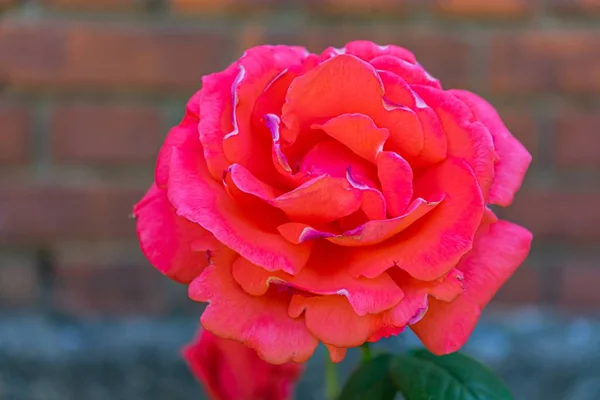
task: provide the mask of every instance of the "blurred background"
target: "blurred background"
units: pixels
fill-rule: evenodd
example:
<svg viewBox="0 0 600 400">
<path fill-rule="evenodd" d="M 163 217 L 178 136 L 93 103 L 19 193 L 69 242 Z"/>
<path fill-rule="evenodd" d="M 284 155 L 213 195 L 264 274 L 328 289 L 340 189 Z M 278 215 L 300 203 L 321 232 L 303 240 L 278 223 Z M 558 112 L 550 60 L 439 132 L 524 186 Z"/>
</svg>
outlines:
<svg viewBox="0 0 600 400">
<path fill-rule="evenodd" d="M 130 209 L 151 182 L 155 158 L 166 132 L 181 118 L 186 100 L 200 87 L 201 75 L 223 69 L 248 47 L 260 44 L 300 44 L 315 52 L 359 38 L 409 47 L 421 63 L 448 88 L 467 88 L 488 98 L 499 110 L 509 128 L 533 154 L 534 162 L 514 205 L 498 214 L 533 230 L 535 238 L 531 256 L 488 308 L 467 349 L 503 375 L 519 400 L 600 400 L 600 93 L 600 0 L 589 0 L 0 0 L 0 400 L 202 399 L 202 392 L 179 357 L 179 347 L 193 337 L 202 306 L 188 301 L 185 288 L 167 281 L 146 262 L 138 247 Z M 300 386 L 298 399 L 321 399 L 321 356 L 316 358 Z M 409 334 L 385 346 L 413 346 L 418 342 Z"/>
</svg>

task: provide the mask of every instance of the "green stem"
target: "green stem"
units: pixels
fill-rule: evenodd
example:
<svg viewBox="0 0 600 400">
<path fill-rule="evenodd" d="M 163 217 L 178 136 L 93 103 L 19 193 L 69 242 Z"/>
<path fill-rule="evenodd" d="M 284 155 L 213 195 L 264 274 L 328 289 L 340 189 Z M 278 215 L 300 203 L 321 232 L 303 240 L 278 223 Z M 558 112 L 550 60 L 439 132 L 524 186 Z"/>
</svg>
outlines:
<svg viewBox="0 0 600 400">
<path fill-rule="evenodd" d="M 339 386 L 336 366 L 329 358 L 329 353 L 325 353 L 327 358 L 325 362 L 325 382 L 326 400 L 336 400 L 339 393 Z"/>
<path fill-rule="evenodd" d="M 367 341 L 361 347 L 361 358 L 363 365 L 371 360 L 372 356 L 370 345 Z"/>
</svg>

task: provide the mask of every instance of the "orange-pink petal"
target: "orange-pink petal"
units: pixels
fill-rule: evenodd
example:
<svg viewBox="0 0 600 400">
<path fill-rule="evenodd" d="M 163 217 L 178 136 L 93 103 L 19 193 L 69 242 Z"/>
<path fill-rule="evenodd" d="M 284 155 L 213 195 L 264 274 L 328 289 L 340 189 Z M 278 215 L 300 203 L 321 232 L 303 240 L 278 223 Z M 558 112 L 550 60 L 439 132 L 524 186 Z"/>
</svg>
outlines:
<svg viewBox="0 0 600 400">
<path fill-rule="evenodd" d="M 386 201 L 387 211 L 391 217 L 397 217 L 404 214 L 413 197 L 413 172 L 408 162 L 396 153 L 386 151 L 380 153 L 377 159 L 377 172 L 383 195 Z"/>
<path fill-rule="evenodd" d="M 389 131 L 384 128 L 378 128 L 370 117 L 357 113 L 351 114 L 343 114 L 333 118 L 322 124 L 313 124 L 312 128 L 317 129 L 321 129 L 328 135 L 344 145 L 353 152 L 368 161 L 375 163 L 378 155 L 383 149 L 385 143 L 389 136 Z"/>
<path fill-rule="evenodd" d="M 290 287 L 307 294 L 340 296 L 345 297 L 357 315 L 376 314 L 391 308 L 397 304 L 403 297 L 403 292 L 389 275 L 385 273 L 374 279 L 352 277 L 346 270 L 346 266 L 343 257 L 337 257 L 335 253 L 336 249 L 333 245 L 322 244 L 305 268 L 298 274 L 294 276 L 281 272 L 273 273 L 253 264 L 241 257 L 233 263 L 233 276 L 243 289 L 250 294 L 256 296 L 264 295 L 268 291 L 271 284 L 276 284 Z"/>
<path fill-rule="evenodd" d="M 188 283 L 202 272 L 208 264 L 211 251 L 218 247 L 218 243 L 213 235 L 200 226 L 176 214 L 175 209 L 168 200 L 166 191 L 152 185 L 142 200 L 135 205 L 134 210 L 137 226 L 137 232 L 140 242 L 141 249 L 151 263 L 164 274 L 177 281 L 184 283 Z"/>
<path fill-rule="evenodd" d="M 445 195 L 444 201 L 439 204 L 435 210 L 399 235 L 381 244 L 369 247 L 351 249 L 352 257 L 349 267 L 353 274 L 371 277 L 375 277 L 395 264 L 419 280 L 434 280 L 447 273 L 472 246 L 473 238 L 482 218 L 484 210 L 484 200 L 479 186 L 471 168 L 463 161 L 455 159 L 448 159 L 429 169 L 415 179 L 415 195 L 424 199 L 437 198 L 441 195 Z"/>
<path fill-rule="evenodd" d="M 431 300 L 428 311 L 423 319 L 417 324 L 412 327 L 417 335 L 429 350 L 438 355 L 446 354 L 459 350 L 468 339 L 476 324 L 482 310 L 488 303 L 496 292 L 526 258 L 529 251 L 532 239 L 531 233 L 520 226 L 504 221 L 499 221 L 491 224 L 483 224 L 478 234 L 472 251 L 462 259 L 457 268 L 464 273 L 464 281 L 465 293 L 452 302 L 448 303 L 435 300 Z"/>
<path fill-rule="evenodd" d="M 215 235 L 220 242 L 256 264 L 270 270 L 283 270 L 294 274 L 303 267 L 310 254 L 310 246 L 292 245 L 278 234 L 262 230 L 247 217 L 247 212 L 234 202 L 227 193 L 221 183 L 216 181 L 210 176 L 203 158 L 200 143 L 189 143 L 184 146 L 172 148 L 171 167 L 168 193 L 169 199 L 176 209 L 178 214 L 200 225 Z"/>
<path fill-rule="evenodd" d="M 495 174 L 494 181 L 490 189 L 489 203 L 506 206 L 512 203 L 515 193 L 519 190 L 532 159 L 531 155 L 519 141 L 511 134 L 502 121 L 496 110 L 484 99 L 468 91 L 452 90 L 453 94 L 465 102 L 470 108 L 474 115 L 475 120 L 481 121 L 491 133 L 498 158 L 494 167 Z"/>
<path fill-rule="evenodd" d="M 308 53 L 305 49 L 299 47 L 281 46 L 260 46 L 247 50 L 238 62 L 238 72 L 231 88 L 233 108 L 232 120 L 233 124 L 232 130 L 223 134 L 223 149 L 226 156 L 231 162 L 238 163 L 246 167 L 261 179 L 268 182 L 272 177 L 272 168 L 269 158 L 271 151 L 271 142 L 268 132 L 261 132 L 262 125 L 253 126 L 253 112 L 256 102 L 268 86 L 281 72 L 287 68 L 300 65 Z"/>
<path fill-rule="evenodd" d="M 233 339 L 255 350 L 260 357 L 271 364 L 281 364 L 291 361 L 299 363 L 307 361 L 312 355 L 318 344 L 318 340 L 310 333 L 301 317 L 291 318 L 287 312 L 290 301 L 290 294 L 286 292 L 278 292 L 275 288 L 262 296 L 252 296 L 245 292 L 233 279 L 229 262 L 216 265 L 212 265 L 206 268 L 203 273 L 190 284 L 189 293 L 193 300 L 209 303 L 201 318 L 202 325 L 207 330 L 224 339 Z"/>
<path fill-rule="evenodd" d="M 453 157 L 465 160 L 473 170 L 482 189 L 485 199 L 488 199 L 489 192 L 494 180 L 494 165 L 496 158 L 492 137 L 488 129 L 481 122 L 472 122 L 473 114 L 464 102 L 451 93 L 425 86 L 413 86 L 413 90 L 434 110 L 440 119 L 446 135 L 448 147 L 447 151 L 448 157 Z"/>
<path fill-rule="evenodd" d="M 383 85 L 375 69 L 367 63 L 354 56 L 342 54 L 328 60 L 294 80 L 290 86 L 282 112 L 282 120 L 286 128 L 282 130 L 282 138 L 289 143 L 295 143 L 298 134 L 314 124 L 343 114 L 360 113 L 371 117 L 377 126 L 389 129 L 390 140 L 401 154 L 416 155 L 420 153 L 423 147 L 423 138 L 418 121 L 410 110 L 387 102 L 383 98 L 384 92 Z M 420 129 L 415 129 L 418 123 Z"/>
<path fill-rule="evenodd" d="M 412 85 L 425 85 L 437 88 L 441 88 L 439 81 L 431 76 L 423 67 L 416 63 L 412 63 L 397 57 L 385 55 L 373 58 L 369 61 L 376 69 L 383 70 L 395 73 L 408 83 Z"/>
</svg>

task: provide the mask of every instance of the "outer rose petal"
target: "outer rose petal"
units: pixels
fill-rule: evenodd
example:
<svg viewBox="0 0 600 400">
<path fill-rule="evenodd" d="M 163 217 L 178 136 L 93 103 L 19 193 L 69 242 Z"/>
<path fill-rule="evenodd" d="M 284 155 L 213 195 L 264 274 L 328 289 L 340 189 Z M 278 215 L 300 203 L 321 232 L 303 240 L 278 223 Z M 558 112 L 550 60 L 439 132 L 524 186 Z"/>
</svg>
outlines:
<svg viewBox="0 0 600 400">
<path fill-rule="evenodd" d="M 495 150 L 499 158 L 495 164 L 495 177 L 490 192 L 489 203 L 507 206 L 512 203 L 515 193 L 519 190 L 531 161 L 532 157 L 521 143 L 513 137 L 502 121 L 495 109 L 486 101 L 480 97 L 468 91 L 452 90 L 452 93 L 467 104 L 473 112 L 475 119 L 481 121 L 489 130 L 493 138 Z"/>
<path fill-rule="evenodd" d="M 428 281 L 436 279 L 448 272 L 472 246 L 473 238 L 482 218 L 484 210 L 484 203 L 481 191 L 470 167 L 460 160 L 448 159 L 429 170 L 415 180 L 415 195 L 426 199 L 444 192 L 446 196 L 443 202 L 427 217 L 396 237 L 378 245 L 352 250 L 352 258 L 349 267 L 352 274 L 375 277 L 395 264 L 417 279 Z"/>
<path fill-rule="evenodd" d="M 423 319 L 417 324 L 412 327 L 414 331 L 429 350 L 439 355 L 453 352 L 457 350 L 466 342 L 475 326 L 481 312 L 497 291 L 525 259 L 530 249 L 532 234 L 524 228 L 505 221 L 499 221 L 491 224 L 484 223 L 480 229 L 472 251 L 465 256 L 456 267 L 464 273 L 464 281 L 465 293 L 452 302 L 448 303 L 432 300 L 428 311 Z"/>
<path fill-rule="evenodd" d="M 287 311 L 291 295 L 285 291 L 279 291 L 275 288 L 262 296 L 252 296 L 243 291 L 232 277 L 231 262 L 235 256 L 234 254 L 229 261 L 207 267 L 202 274 L 189 285 L 189 296 L 194 300 L 209 303 L 201 318 L 201 322 L 205 329 L 224 339 L 234 339 L 255 350 L 261 358 L 272 364 L 281 364 L 291 361 L 299 363 L 307 361 L 312 355 L 318 344 L 317 339 L 310 334 L 302 318 L 289 318 Z"/>
<path fill-rule="evenodd" d="M 200 105 L 199 112 L 200 121 L 197 130 L 208 169 L 214 179 L 220 179 L 222 172 L 226 169 L 230 162 L 225 155 L 223 148 L 223 139 L 224 135 L 233 129 L 233 124 L 232 115 L 233 109 L 231 89 L 238 73 L 237 62 L 221 72 L 202 77 L 202 89 L 199 101 Z"/>
<path fill-rule="evenodd" d="M 202 155 L 200 144 L 192 141 L 184 146 L 173 148 L 171 158 L 171 168 L 168 192 L 169 199 L 176 209 L 178 214 L 200 225 L 215 235 L 220 242 L 254 263 L 270 270 L 283 270 L 290 273 L 295 273 L 301 269 L 308 259 L 310 252 L 310 246 L 292 245 L 279 235 L 260 230 L 244 215 L 244 210 L 240 209 L 227 194 L 222 185 L 211 177 L 204 162 Z"/>
<path fill-rule="evenodd" d="M 232 101 L 234 105 L 232 117 L 233 123 L 233 130 L 224 132 L 223 141 L 223 149 L 226 156 L 231 161 L 245 166 L 261 179 L 267 181 L 272 178 L 272 168 L 269 158 L 271 149 L 269 136 L 258 131 L 262 126 L 252 126 L 252 114 L 258 99 L 271 82 L 286 68 L 294 66 L 299 66 L 308 53 L 306 49 L 298 47 L 282 46 L 259 46 L 254 48 L 247 50 L 239 61 L 238 73 L 231 89 L 233 97 Z"/>
<path fill-rule="evenodd" d="M 355 313 L 359 315 L 374 314 L 389 309 L 398 303 L 403 298 L 403 292 L 390 277 L 385 273 L 374 279 L 351 277 L 346 270 L 346 265 L 342 257 L 338 257 L 335 252 L 336 247 L 324 243 L 320 247 L 316 247 L 308 264 L 298 275 L 294 276 L 280 272 L 272 273 L 241 258 L 235 261 L 232 268 L 234 278 L 249 294 L 260 296 L 267 292 L 271 283 L 283 284 L 303 292 L 312 294 L 342 296 L 347 298 Z"/>
<path fill-rule="evenodd" d="M 163 273 L 173 279 L 182 283 L 188 283 L 201 273 L 208 264 L 209 253 L 219 245 L 214 236 L 200 226 L 176 214 L 175 209 L 168 201 L 166 191 L 159 189 L 153 184 L 142 200 L 134 206 L 134 211 L 137 221 L 137 231 L 142 250 L 150 262 Z"/>
<path fill-rule="evenodd" d="M 484 125 L 478 122 L 471 122 L 473 114 L 465 104 L 451 93 L 429 87 L 416 85 L 412 88 L 438 115 L 445 131 L 448 144 L 448 157 L 453 157 L 465 160 L 472 168 L 482 189 L 485 199 L 488 199 L 490 189 L 494 180 L 494 170 L 495 154 L 493 141 L 490 133 Z"/>
<path fill-rule="evenodd" d="M 441 88 L 439 81 L 431 76 L 423 67 L 418 64 L 408 62 L 399 58 L 387 55 L 383 55 L 370 60 L 370 62 L 376 69 L 388 71 L 395 73 L 411 85 L 427 85 L 436 88 Z"/>
<path fill-rule="evenodd" d="M 344 296 L 317 296 L 307 297 L 300 294 L 294 294 L 289 306 L 289 316 L 298 317 L 304 313 L 307 329 L 320 340 L 327 344 L 337 347 L 348 348 L 360 346 L 368 340 L 373 334 L 381 329 L 383 322 L 380 314 L 369 314 L 362 316 L 356 314 Z"/>
<path fill-rule="evenodd" d="M 390 141 L 401 154 L 417 155 L 423 150 L 423 138 L 420 123 L 413 111 L 405 107 L 391 105 L 383 100 L 384 89 L 375 69 L 367 63 L 352 55 L 339 55 L 323 63 L 294 80 L 290 86 L 282 112 L 282 120 L 288 130 L 282 130 L 282 138 L 290 143 L 295 143 L 298 133 L 313 124 L 342 114 L 359 113 L 369 116 L 379 127 L 389 129 Z"/>
<path fill-rule="evenodd" d="M 406 49 L 395 45 L 387 45 L 381 46 L 369 41 L 360 40 L 356 41 L 351 41 L 344 46 L 345 53 L 354 55 L 366 61 L 369 61 L 375 57 L 383 55 L 390 55 L 404 60 L 411 63 L 416 63 L 416 59 L 413 53 Z"/>
<path fill-rule="evenodd" d="M 184 356 L 194 374 L 203 384 L 211 399 L 218 400 L 260 399 L 271 400 L 289 400 L 293 393 L 293 386 L 300 377 L 304 366 L 293 363 L 289 363 L 281 365 L 272 365 L 259 358 L 254 350 L 250 349 L 235 341 L 222 339 L 205 330 L 201 330 L 196 341 L 185 347 L 183 351 Z"/>
<path fill-rule="evenodd" d="M 199 121 L 199 102 L 202 95 L 202 91 L 197 91 L 187 103 L 185 115 L 180 124 L 172 128 L 169 132 L 159 152 L 155 172 L 155 181 L 157 186 L 162 189 L 166 187 L 168 182 L 170 165 L 171 151 L 174 146 L 179 146 L 190 139 L 190 136 L 197 134 Z"/>
</svg>

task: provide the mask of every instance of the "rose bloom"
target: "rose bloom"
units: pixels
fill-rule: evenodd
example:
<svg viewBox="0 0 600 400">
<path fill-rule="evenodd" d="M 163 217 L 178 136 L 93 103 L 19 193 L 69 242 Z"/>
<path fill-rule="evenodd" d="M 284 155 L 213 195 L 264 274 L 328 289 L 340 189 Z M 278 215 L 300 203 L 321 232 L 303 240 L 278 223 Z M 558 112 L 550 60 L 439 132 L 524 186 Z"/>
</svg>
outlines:
<svg viewBox="0 0 600 400">
<path fill-rule="evenodd" d="M 235 341 L 220 338 L 205 330 L 201 330 L 196 340 L 183 349 L 183 354 L 192 372 L 203 384 L 208 395 L 214 400 L 289 400 L 292 396 L 295 383 L 299 380 L 303 367 L 295 363 L 289 363 L 281 365 L 272 365 L 259 358 L 256 352 Z"/>
<path fill-rule="evenodd" d="M 158 156 L 155 183 L 134 210 L 141 247 L 152 264 L 170 278 L 188 284 L 191 299 L 209 303 L 201 319 L 204 328 L 222 338 L 233 339 L 257 351 L 259 356 L 272 364 L 307 361 L 320 341 L 328 347 L 333 362 L 342 360 L 347 349 L 394 335 L 410 326 L 429 350 L 439 355 L 455 351 L 466 342 L 483 308 L 528 255 L 532 235 L 522 227 L 497 219 L 487 205 L 509 206 L 520 186 L 532 157 L 510 133 L 492 106 L 472 92 L 445 89 L 403 48 L 358 41 L 314 55 L 299 47 L 263 46 L 252 48 L 224 71 L 204 77 L 202 89 L 190 99 L 183 122 L 171 130 Z"/>
</svg>

